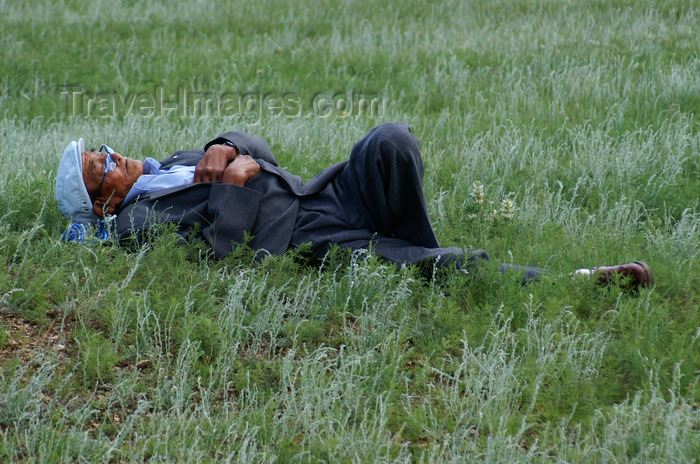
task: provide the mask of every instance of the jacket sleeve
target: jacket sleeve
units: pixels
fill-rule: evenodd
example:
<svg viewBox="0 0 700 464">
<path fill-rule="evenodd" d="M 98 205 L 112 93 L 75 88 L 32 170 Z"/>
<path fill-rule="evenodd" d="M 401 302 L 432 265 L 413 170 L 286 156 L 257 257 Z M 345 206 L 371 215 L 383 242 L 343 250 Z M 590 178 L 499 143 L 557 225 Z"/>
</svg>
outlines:
<svg viewBox="0 0 700 464">
<path fill-rule="evenodd" d="M 254 158 L 260 158 L 275 166 L 278 165 L 276 160 L 266 140 L 261 138 L 238 131 L 229 131 L 220 135 L 206 144 L 204 150 L 206 151 L 211 145 L 218 144 L 222 144 L 228 141 L 234 144 L 237 148 L 239 153 L 244 155 L 248 155 Z"/>
<path fill-rule="evenodd" d="M 222 257 L 232 252 L 234 244 L 243 244 L 247 235 L 252 232 L 260 205 L 261 194 L 254 190 L 229 184 L 211 183 L 201 183 L 182 188 L 165 189 L 146 196 L 127 206 L 117 214 L 116 225 L 117 235 L 122 243 L 140 243 L 148 240 L 162 226 L 174 225 L 177 234 L 186 239 L 195 238 L 208 242 L 217 257 Z"/>
</svg>

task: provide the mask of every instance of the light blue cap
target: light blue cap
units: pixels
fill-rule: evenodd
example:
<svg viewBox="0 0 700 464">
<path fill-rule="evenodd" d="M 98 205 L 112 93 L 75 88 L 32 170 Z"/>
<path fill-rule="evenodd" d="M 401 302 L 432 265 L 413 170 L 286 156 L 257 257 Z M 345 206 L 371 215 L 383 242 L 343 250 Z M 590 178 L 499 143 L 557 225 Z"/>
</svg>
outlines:
<svg viewBox="0 0 700 464">
<path fill-rule="evenodd" d="M 77 141 L 72 141 L 66 148 L 59 166 L 56 181 L 55 197 L 63 214 L 75 222 L 82 223 L 92 222 L 100 219 L 93 211 L 92 203 L 82 177 L 82 154 L 85 150 L 85 140 L 81 138 Z"/>
</svg>

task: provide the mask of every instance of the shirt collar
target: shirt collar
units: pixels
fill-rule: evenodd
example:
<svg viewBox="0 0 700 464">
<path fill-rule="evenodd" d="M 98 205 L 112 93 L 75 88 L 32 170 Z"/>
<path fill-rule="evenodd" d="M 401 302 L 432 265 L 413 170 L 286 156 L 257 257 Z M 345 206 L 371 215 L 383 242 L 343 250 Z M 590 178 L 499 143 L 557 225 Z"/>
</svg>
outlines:
<svg viewBox="0 0 700 464">
<path fill-rule="evenodd" d="M 143 174 L 150 174 L 154 175 L 160 173 L 161 164 L 156 160 L 148 156 L 143 162 Z"/>
</svg>

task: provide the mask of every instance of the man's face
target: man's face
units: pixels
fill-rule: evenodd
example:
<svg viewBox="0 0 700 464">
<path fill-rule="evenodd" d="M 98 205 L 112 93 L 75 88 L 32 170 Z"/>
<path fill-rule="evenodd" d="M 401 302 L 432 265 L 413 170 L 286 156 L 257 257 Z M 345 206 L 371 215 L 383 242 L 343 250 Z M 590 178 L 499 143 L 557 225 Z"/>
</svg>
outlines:
<svg viewBox="0 0 700 464">
<path fill-rule="evenodd" d="M 93 210 L 99 216 L 103 216 L 103 213 L 112 214 L 123 201 L 133 185 L 143 173 L 143 165 L 141 161 L 130 159 L 115 153 L 110 155 L 115 164 L 114 170 L 105 172 L 107 154 L 99 152 L 91 151 L 82 153 L 82 170 L 84 183 L 93 202 Z"/>
</svg>

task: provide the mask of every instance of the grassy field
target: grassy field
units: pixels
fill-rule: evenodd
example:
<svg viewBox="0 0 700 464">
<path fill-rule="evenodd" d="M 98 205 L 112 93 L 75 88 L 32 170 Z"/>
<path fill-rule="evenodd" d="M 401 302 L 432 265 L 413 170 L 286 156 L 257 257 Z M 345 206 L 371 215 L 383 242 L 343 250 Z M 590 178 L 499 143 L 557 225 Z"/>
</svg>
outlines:
<svg viewBox="0 0 700 464">
<path fill-rule="evenodd" d="M 700 449 L 700 4 L 689 0 L 308 1 L 84 1 L 0 1 L 0 462 L 547 462 L 699 462 Z M 66 143 L 83 136 L 91 147 L 106 143 L 127 156 L 162 158 L 178 149 L 199 148 L 223 130 L 236 129 L 267 138 L 281 166 L 308 179 L 325 166 L 346 158 L 355 141 L 383 121 L 407 121 L 420 140 L 426 167 L 425 192 L 436 231 L 443 245 L 485 248 L 495 263 L 472 281 L 455 274 L 426 281 L 416 269 L 391 267 L 366 254 L 329 256 L 320 268 L 306 265 L 292 253 L 256 262 L 245 247 L 223 260 L 211 260 L 198 243 L 181 247 L 167 230 L 139 249 L 127 250 L 114 243 L 77 245 L 60 241 L 66 224 L 53 197 L 55 171 Z M 658 285 L 634 295 L 569 277 L 573 269 L 641 260 L 651 264 Z M 550 272 L 543 282 L 521 288 L 515 275 L 496 273 L 497 261 L 543 266 Z"/>
</svg>

